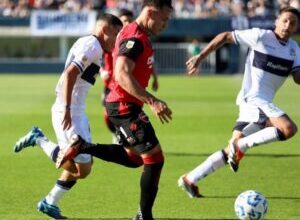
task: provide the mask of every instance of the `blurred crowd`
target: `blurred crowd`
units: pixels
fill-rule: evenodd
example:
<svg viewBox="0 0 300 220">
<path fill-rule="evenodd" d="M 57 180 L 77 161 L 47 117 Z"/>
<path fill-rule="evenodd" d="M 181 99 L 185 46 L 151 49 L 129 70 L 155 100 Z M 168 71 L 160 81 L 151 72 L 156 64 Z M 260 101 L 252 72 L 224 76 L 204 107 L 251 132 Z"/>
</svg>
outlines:
<svg viewBox="0 0 300 220">
<path fill-rule="evenodd" d="M 222 16 L 226 16 L 243 15 L 251 17 L 256 16 L 262 16 L 275 15 L 279 8 L 290 5 L 296 8 L 300 9 L 300 0 L 173 0 L 174 10 L 174 17 L 183 18 L 202 18 Z M 30 15 L 30 11 L 36 9 L 47 9 L 71 11 L 94 10 L 101 10 L 114 13 L 123 8 L 131 10 L 136 14 L 139 12 L 141 5 L 140 0 L 0 0 L 0 16 L 22 17 L 26 17 Z"/>
</svg>

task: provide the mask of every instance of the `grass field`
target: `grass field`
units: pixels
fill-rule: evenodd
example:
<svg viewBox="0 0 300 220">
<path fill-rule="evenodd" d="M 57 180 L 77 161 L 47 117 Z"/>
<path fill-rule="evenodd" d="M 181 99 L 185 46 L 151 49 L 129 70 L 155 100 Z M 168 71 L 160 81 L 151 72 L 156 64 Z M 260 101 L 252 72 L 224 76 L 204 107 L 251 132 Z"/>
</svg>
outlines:
<svg viewBox="0 0 300 220">
<path fill-rule="evenodd" d="M 279 142 L 256 148 L 250 151 L 242 162 L 239 172 L 234 174 L 227 166 L 199 183 L 201 191 L 206 197 L 202 199 L 189 199 L 186 194 L 177 187 L 177 178 L 200 163 L 210 154 L 226 144 L 237 116 L 237 109 L 235 105 L 235 97 L 240 87 L 241 76 L 227 77 L 208 76 L 191 78 L 182 76 L 160 76 L 160 89 L 157 94 L 162 99 L 166 101 L 173 110 L 173 121 L 169 124 L 161 125 L 146 107 L 164 150 L 166 160 L 160 183 L 160 188 L 154 210 L 155 219 L 215 219 L 236 219 L 233 209 L 234 200 L 239 193 L 245 190 L 254 189 L 264 194 L 268 198 L 269 208 L 266 220 L 300 220 L 300 138 L 299 134 L 286 142 Z M 56 140 L 52 128 L 50 110 L 54 97 L 54 88 L 59 75 L 0 75 L 0 123 L 1 127 L 0 138 L 0 220 L 37 219 L 49 219 L 36 211 L 36 203 L 43 198 L 53 186 L 60 172 L 39 148 L 29 148 L 18 154 L 13 153 L 12 148 L 16 140 L 25 133 L 34 125 L 39 125 L 51 139 Z M 61 202 L 60 207 L 65 215 L 72 219 L 129 219 L 133 217 L 138 207 L 140 169 L 130 169 L 98 160 L 95 160 L 92 174 L 85 180 L 79 182 Z M 102 86 L 100 80 L 91 91 L 87 101 L 87 113 L 90 119 L 93 141 L 107 143 L 111 141 L 111 137 L 103 123 L 100 101 L 100 93 Z M 300 88 L 289 79 L 276 97 L 275 103 L 288 113 L 300 126 Z"/>
</svg>

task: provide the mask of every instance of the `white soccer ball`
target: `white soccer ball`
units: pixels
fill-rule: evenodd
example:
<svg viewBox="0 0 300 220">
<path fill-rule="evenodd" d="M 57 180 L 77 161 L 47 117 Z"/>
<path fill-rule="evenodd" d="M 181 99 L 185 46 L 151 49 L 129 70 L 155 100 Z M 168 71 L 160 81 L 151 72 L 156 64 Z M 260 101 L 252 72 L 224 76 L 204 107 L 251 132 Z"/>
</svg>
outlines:
<svg viewBox="0 0 300 220">
<path fill-rule="evenodd" d="M 236 198 L 234 206 L 235 212 L 237 216 L 240 220 L 262 220 L 266 213 L 268 207 L 266 198 L 261 194 L 253 190 L 249 190 L 244 192 L 243 192 Z"/>
</svg>

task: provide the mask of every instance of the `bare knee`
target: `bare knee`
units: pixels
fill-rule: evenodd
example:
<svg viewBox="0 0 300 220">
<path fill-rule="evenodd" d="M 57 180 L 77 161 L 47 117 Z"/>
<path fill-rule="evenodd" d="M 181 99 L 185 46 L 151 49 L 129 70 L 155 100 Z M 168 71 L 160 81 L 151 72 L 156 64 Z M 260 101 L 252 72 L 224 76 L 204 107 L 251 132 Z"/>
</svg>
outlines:
<svg viewBox="0 0 300 220">
<path fill-rule="evenodd" d="M 92 164 L 90 163 L 86 164 L 76 164 L 77 170 L 77 172 L 72 174 L 76 179 L 83 179 L 87 177 L 91 172 L 92 168 Z"/>
</svg>

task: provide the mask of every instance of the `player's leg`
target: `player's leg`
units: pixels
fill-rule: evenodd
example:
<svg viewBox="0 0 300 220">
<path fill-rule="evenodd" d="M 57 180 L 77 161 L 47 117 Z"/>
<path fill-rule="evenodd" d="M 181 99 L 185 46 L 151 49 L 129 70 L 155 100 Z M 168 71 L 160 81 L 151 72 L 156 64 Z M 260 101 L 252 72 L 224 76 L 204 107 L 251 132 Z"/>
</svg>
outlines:
<svg viewBox="0 0 300 220">
<path fill-rule="evenodd" d="M 56 207 L 57 212 L 54 214 L 60 214 L 60 211 L 57 205 L 60 200 L 76 183 L 76 179 L 82 179 L 88 176 L 91 170 L 92 163 L 92 159 L 90 155 L 84 154 L 78 154 L 74 159 L 75 164 L 76 168 L 76 172 L 70 172 L 66 170 L 63 171 L 62 174 L 48 194 L 38 205 L 38 210 L 48 215 L 53 217 L 53 213 L 46 207 Z M 72 114 L 72 127 L 68 130 L 64 131 L 60 124 L 62 115 L 54 111 L 52 115 L 53 126 L 58 139 L 59 143 L 62 149 L 67 147 L 71 138 L 75 132 L 78 133 L 90 141 L 89 125 L 87 118 L 84 114 Z"/>
<path fill-rule="evenodd" d="M 123 139 L 124 144 L 120 145 L 112 144 L 94 144 L 87 142 L 79 136 L 78 139 L 78 144 L 71 145 L 66 151 L 60 151 L 60 155 L 56 166 L 59 167 L 67 161 L 71 159 L 75 156 L 80 153 L 90 154 L 93 156 L 106 161 L 115 163 L 120 164 L 127 167 L 135 168 L 144 164 L 140 156 L 130 151 L 123 147 L 123 145 L 130 145 L 124 137 L 124 141 Z M 109 117 L 110 122 L 114 125 L 115 128 L 120 127 L 122 123 L 127 120 L 128 122 L 132 118 L 128 115 L 125 116 Z M 120 105 L 107 103 L 107 111 L 112 112 L 117 112 Z M 120 137 L 122 132 L 118 128 L 116 132 Z"/>
<path fill-rule="evenodd" d="M 37 145 L 37 146 L 41 147 L 44 152 L 52 161 L 56 163 L 58 153 L 60 149 L 58 145 L 47 138 L 40 128 L 36 127 L 33 127 L 27 134 L 19 139 L 16 143 L 14 147 L 14 151 L 17 153 L 30 146 L 33 147 Z M 77 172 L 77 168 L 76 167 L 72 161 L 69 161 L 64 164 L 63 168 L 67 170 L 72 173 L 76 173 Z"/>
<path fill-rule="evenodd" d="M 109 131 L 111 132 L 112 136 L 112 143 L 114 144 L 118 144 L 118 139 L 116 135 L 116 129 L 113 123 L 111 122 L 107 113 L 107 111 L 105 107 L 105 100 L 107 96 L 110 92 L 110 89 L 105 86 L 101 97 L 102 101 L 102 105 L 104 106 L 104 121 Z"/>
<path fill-rule="evenodd" d="M 121 145 L 111 144 L 95 144 L 87 142 L 79 136 L 75 136 L 78 137 L 74 144 L 69 145 L 68 149 L 64 151 L 60 151 L 57 163 L 56 162 L 56 167 L 59 168 L 69 162 L 75 157 L 79 154 L 89 154 L 104 161 L 116 163 L 130 168 L 135 168 L 140 167 L 143 163 L 142 158 L 137 154 L 128 150 Z"/>
<path fill-rule="evenodd" d="M 58 204 L 65 194 L 71 190 L 71 189 L 76 183 L 78 179 L 82 179 L 86 177 L 87 177 L 91 170 L 91 162 L 86 159 L 87 163 L 78 163 L 78 158 L 81 158 L 83 162 L 83 159 L 82 154 L 81 154 L 74 158 L 76 167 L 77 173 L 71 173 L 65 169 L 62 173 L 59 179 L 58 179 L 53 187 L 47 195 L 42 201 L 38 203 L 38 210 L 52 217 L 62 215 L 60 214 L 61 212 L 59 208 L 58 209 Z M 49 209 L 49 207 L 55 207 L 55 209 Z"/>
<path fill-rule="evenodd" d="M 217 151 L 209 156 L 205 161 L 189 172 L 185 174 L 179 178 L 178 183 L 179 187 L 186 191 L 189 197 L 192 198 L 203 197 L 200 193 L 197 185 L 199 181 L 213 173 L 227 164 L 229 151 L 229 147 L 226 147 L 225 149 Z M 231 140 L 236 140 L 249 135 L 256 132 L 261 129 L 261 125 L 251 123 L 243 122 L 237 122 L 233 130 L 233 134 L 232 135 Z"/>
<path fill-rule="evenodd" d="M 226 165 L 227 161 L 227 156 L 224 150 L 219 150 L 212 154 L 203 162 L 195 168 L 186 174 L 182 175 L 178 180 L 178 186 L 182 188 L 187 193 L 190 198 L 198 198 L 203 196 L 200 192 L 198 186 L 197 187 L 198 182 L 204 178 L 217 170 L 222 167 Z"/>
<path fill-rule="evenodd" d="M 249 148 L 260 145 L 270 143 L 276 141 L 283 141 L 288 139 L 295 135 L 297 131 L 297 127 L 293 121 L 286 115 L 283 115 L 277 118 L 273 117 L 269 118 L 269 121 L 270 127 L 267 127 L 258 132 L 255 133 L 249 136 L 236 141 L 237 146 L 244 152 L 246 152 Z"/>
<path fill-rule="evenodd" d="M 149 151 L 142 153 L 141 155 L 143 159 L 144 165 L 140 180 L 140 186 L 141 190 L 140 195 L 140 205 L 139 210 L 135 218 L 136 220 L 140 219 L 153 220 L 152 211 L 153 206 L 157 195 L 161 171 L 163 167 L 164 163 L 164 158 L 163 153 L 159 144 L 157 144 L 154 148 Z"/>
<path fill-rule="evenodd" d="M 233 140 L 229 147 L 229 163 L 233 171 L 237 171 L 240 159 L 238 155 L 243 155 L 249 149 L 255 146 L 259 146 L 265 144 L 277 141 L 283 141 L 293 136 L 297 132 L 297 128 L 295 124 L 284 112 L 274 105 L 275 104 L 269 103 L 271 104 L 265 105 L 260 107 L 259 112 L 260 110 L 259 121 L 265 121 L 267 126 L 264 128 L 246 137 L 235 140 Z"/>
<path fill-rule="evenodd" d="M 198 185 L 197 187 L 197 185 L 199 181 L 221 168 L 227 164 L 228 156 L 227 158 L 227 153 L 225 149 L 214 152 L 213 154 L 212 154 L 203 162 L 195 168 L 186 174 L 180 177 L 178 181 L 178 186 L 185 190 L 190 198 L 198 198 L 203 196 L 199 193 Z M 243 134 L 243 133 L 239 131 L 235 130 L 232 135 L 232 138 L 238 138 L 244 135 Z"/>
<path fill-rule="evenodd" d="M 16 143 L 14 147 L 14 151 L 17 153 L 30 146 L 33 147 L 36 145 L 40 146 L 48 157 L 54 161 L 56 160 L 57 154 L 59 150 L 59 149 L 58 145 L 49 140 L 44 134 L 41 129 L 37 127 L 33 127 L 27 134 L 19 139 Z"/>
<path fill-rule="evenodd" d="M 126 147 L 127 151 L 134 152 L 140 155 L 144 164 L 143 169 L 140 180 L 140 190 L 141 188 L 140 197 L 139 210 L 135 218 L 136 219 L 140 219 L 153 220 L 152 212 L 152 208 L 158 191 L 158 186 L 161 172 L 164 162 L 164 158 L 163 153 L 158 140 L 156 136 L 155 132 L 146 114 L 140 109 L 136 109 L 135 111 L 122 121 L 116 126 L 121 133 L 121 140 Z"/>
<path fill-rule="evenodd" d="M 284 112 L 273 104 L 269 103 L 268 105 L 264 105 L 259 107 L 259 121 L 263 121 L 267 124 L 265 128 L 246 137 L 233 142 L 240 148 L 241 152 L 246 152 L 249 148 L 276 141 L 283 141 L 292 137 L 297 131 L 297 127 L 293 121 L 287 116 L 285 112 Z"/>
</svg>

